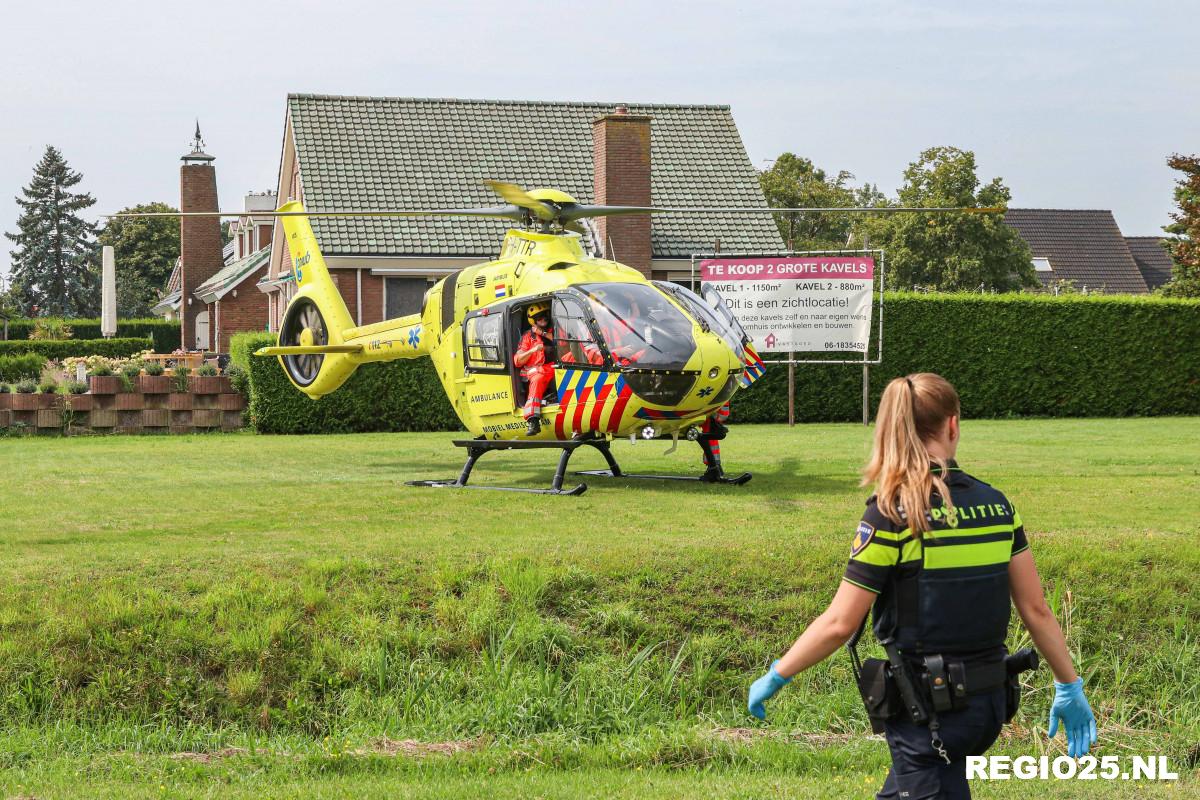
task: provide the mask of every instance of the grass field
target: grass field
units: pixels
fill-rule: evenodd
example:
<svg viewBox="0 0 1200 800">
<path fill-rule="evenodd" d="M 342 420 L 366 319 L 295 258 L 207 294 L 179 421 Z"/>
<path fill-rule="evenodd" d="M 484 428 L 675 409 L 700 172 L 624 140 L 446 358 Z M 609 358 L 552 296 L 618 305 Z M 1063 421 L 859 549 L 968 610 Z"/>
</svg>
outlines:
<svg viewBox="0 0 1200 800">
<path fill-rule="evenodd" d="M 299 437 L 221 436 L 0 440 L 0 504 L 4 519 L 0 550 L 0 796 L 252 796 L 837 797 L 870 795 L 887 769 L 886 746 L 870 738 L 843 653 L 798 679 L 769 708 L 768 724 L 755 723 L 742 710 L 747 685 L 829 600 L 841 572 L 865 494 L 855 478 L 869 445 L 869 430 L 855 425 L 737 426 L 723 448 L 729 468 L 756 472 L 747 487 L 593 481 L 587 495 L 571 498 L 409 488 L 403 480 L 456 475 L 462 458 L 445 433 Z M 1002 488 L 1022 513 L 1052 600 L 1079 660 L 1101 723 L 1101 754 L 1166 754 L 1182 779 L 1173 783 L 1009 782 L 978 786 L 979 797 L 1083 797 L 1194 794 L 1200 753 L 1200 603 L 1191 594 L 1200 562 L 1200 418 L 968 422 L 959 459 L 965 469 Z M 1042 731 L 1051 678 L 1044 667 L 1031 681 L 1021 715 L 995 750 L 1013 755 L 1061 752 Z M 545 486 L 553 465 L 545 453 L 487 455 L 475 472 L 479 483 Z M 658 442 L 614 447 L 627 469 L 697 471 L 699 449 L 685 444 L 672 456 Z M 581 451 L 576 468 L 601 467 L 599 456 Z M 1028 642 L 1015 624 L 1009 646 Z"/>
</svg>

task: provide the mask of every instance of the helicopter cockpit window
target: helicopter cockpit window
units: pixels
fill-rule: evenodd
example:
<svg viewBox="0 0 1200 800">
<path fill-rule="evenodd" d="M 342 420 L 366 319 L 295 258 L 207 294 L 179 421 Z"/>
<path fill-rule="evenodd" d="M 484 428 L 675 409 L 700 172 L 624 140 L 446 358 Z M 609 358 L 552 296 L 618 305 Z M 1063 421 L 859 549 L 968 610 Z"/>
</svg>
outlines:
<svg viewBox="0 0 1200 800">
<path fill-rule="evenodd" d="M 597 343 L 588 323 L 588 315 L 582 305 L 573 298 L 559 296 L 554 299 L 552 307 L 552 317 L 559 364 L 582 364 L 601 365 L 605 361 L 603 352 Z"/>
<path fill-rule="evenodd" d="M 582 284 L 576 288 L 586 296 L 599 331 L 609 352 L 620 365 L 640 368 L 676 370 L 683 369 L 696 348 L 693 332 L 693 322 L 661 293 L 650 285 L 638 283 Z"/>
<path fill-rule="evenodd" d="M 748 342 L 752 339 L 747 334 L 718 291 L 710 285 L 704 285 L 701 291 L 705 302 L 726 324 L 743 342 Z"/>
<path fill-rule="evenodd" d="M 687 288 L 677 284 L 659 281 L 653 281 L 654 285 L 669 294 L 693 316 L 705 330 L 710 330 L 718 334 L 737 355 L 739 359 L 743 358 L 744 349 L 739 329 L 731 327 L 726 319 L 721 316 L 700 297 Z"/>
<path fill-rule="evenodd" d="M 501 346 L 503 314 L 478 314 L 467 318 L 465 325 L 465 340 L 466 360 L 468 368 L 480 368 L 485 369 L 506 368 Z"/>
</svg>

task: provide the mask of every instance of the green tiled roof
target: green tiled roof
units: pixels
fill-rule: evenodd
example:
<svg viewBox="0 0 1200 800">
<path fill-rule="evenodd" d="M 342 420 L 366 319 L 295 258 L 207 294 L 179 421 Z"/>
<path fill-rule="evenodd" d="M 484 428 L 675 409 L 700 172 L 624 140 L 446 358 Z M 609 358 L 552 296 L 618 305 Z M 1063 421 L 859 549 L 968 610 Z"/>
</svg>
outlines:
<svg viewBox="0 0 1200 800">
<path fill-rule="evenodd" d="M 211 295 L 219 299 L 256 271 L 265 268 L 269 261 L 271 250 L 268 246 L 229 264 L 220 270 L 194 290 L 194 295 L 202 298 Z"/>
<path fill-rule="evenodd" d="M 593 202 L 592 120 L 615 109 L 616 103 L 586 103 L 354 97 L 289 95 L 289 104 L 306 206 L 313 209 L 375 209 L 491 206 L 501 202 L 482 182 L 488 178 L 515 182 L 527 188 L 551 187 L 567 192 L 581 202 Z M 629 105 L 630 113 L 651 116 L 651 203 L 671 207 L 701 206 L 766 207 L 766 202 L 728 106 Z M 326 254 L 495 256 L 507 224 L 503 221 L 455 218 L 425 219 L 317 219 L 312 224 Z M 651 225 L 654 258 L 684 257 L 711 249 L 716 238 L 725 252 L 776 250 L 783 246 L 771 216 L 656 216 Z"/>
</svg>

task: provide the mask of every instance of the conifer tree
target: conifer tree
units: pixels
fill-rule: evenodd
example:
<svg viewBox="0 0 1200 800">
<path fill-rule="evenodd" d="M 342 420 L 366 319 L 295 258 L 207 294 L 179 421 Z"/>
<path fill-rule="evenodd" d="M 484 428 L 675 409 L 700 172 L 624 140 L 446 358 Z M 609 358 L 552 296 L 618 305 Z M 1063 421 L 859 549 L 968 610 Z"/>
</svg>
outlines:
<svg viewBox="0 0 1200 800">
<path fill-rule="evenodd" d="M 17 222 L 18 232 L 5 234 L 17 247 L 9 253 L 12 260 L 11 274 L 13 299 L 25 315 L 87 317 L 95 316 L 99 309 L 99 275 L 96 227 L 78 215 L 95 204 L 91 194 L 70 191 L 82 181 L 82 175 L 71 169 L 59 150 L 48 145 L 35 169 L 33 179 L 16 200 L 22 211 Z"/>
</svg>

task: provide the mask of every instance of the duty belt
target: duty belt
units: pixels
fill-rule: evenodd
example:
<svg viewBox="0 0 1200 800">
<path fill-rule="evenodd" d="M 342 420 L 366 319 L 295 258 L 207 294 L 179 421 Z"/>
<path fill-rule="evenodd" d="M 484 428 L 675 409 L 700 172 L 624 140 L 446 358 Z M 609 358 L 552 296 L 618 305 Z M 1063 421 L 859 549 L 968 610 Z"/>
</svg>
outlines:
<svg viewBox="0 0 1200 800">
<path fill-rule="evenodd" d="M 944 712 L 961 705 L 963 700 L 969 695 L 985 693 L 1002 687 L 1007 679 L 1007 669 L 1003 659 L 985 663 L 969 664 L 955 660 L 947 660 L 946 655 L 924 655 L 922 662 L 927 677 L 926 684 L 930 693 L 933 709 L 937 712 Z"/>
</svg>

